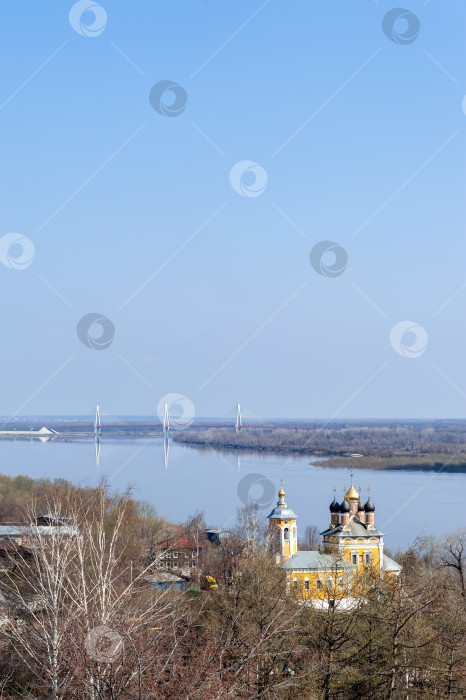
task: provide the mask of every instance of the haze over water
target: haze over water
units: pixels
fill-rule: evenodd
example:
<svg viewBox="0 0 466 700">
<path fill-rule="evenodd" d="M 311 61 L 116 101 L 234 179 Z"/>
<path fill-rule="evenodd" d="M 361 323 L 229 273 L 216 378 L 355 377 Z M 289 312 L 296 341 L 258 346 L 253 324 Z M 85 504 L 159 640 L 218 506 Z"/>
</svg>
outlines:
<svg viewBox="0 0 466 700">
<path fill-rule="evenodd" d="M 204 511 L 208 525 L 228 528 L 234 526 L 237 508 L 243 505 L 238 493 L 238 485 L 247 474 L 261 474 L 275 485 L 273 504 L 282 479 L 288 505 L 298 514 L 298 532 L 302 535 L 307 524 L 316 524 L 321 532 L 329 523 L 329 505 L 333 497 L 333 486 L 337 489 L 337 500 L 341 500 L 343 489 L 349 487 L 349 469 L 326 468 L 311 466 L 312 457 L 198 449 L 178 444 L 170 440 L 168 463 L 166 468 L 162 437 L 112 440 L 104 437 L 101 442 L 100 465 L 96 467 L 94 441 L 90 440 L 41 442 L 37 440 L 0 440 L 1 472 L 10 475 L 24 474 L 36 478 L 64 478 L 71 481 L 95 485 L 102 474 L 108 476 L 113 487 L 120 490 L 129 484 L 133 484 L 135 498 L 147 500 L 157 508 L 158 513 L 174 521 L 181 521 L 197 510 Z M 362 488 L 363 500 L 367 498 L 367 486 L 371 487 L 371 495 L 376 507 L 376 526 L 386 534 L 385 543 L 392 551 L 406 548 L 421 532 L 442 535 L 463 525 L 463 516 L 466 505 L 466 474 L 423 471 L 405 471 L 355 470 L 354 485 Z M 261 498 L 262 488 L 258 485 L 250 491 L 251 498 Z M 272 508 L 272 503 L 262 510 L 266 516 Z"/>
</svg>

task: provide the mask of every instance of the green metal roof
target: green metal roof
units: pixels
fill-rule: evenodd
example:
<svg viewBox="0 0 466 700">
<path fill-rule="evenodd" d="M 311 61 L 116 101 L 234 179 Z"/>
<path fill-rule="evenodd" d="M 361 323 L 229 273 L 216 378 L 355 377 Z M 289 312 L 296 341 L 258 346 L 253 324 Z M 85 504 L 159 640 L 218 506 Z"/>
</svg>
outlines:
<svg viewBox="0 0 466 700">
<path fill-rule="evenodd" d="M 323 535 L 330 535 L 342 537 L 346 536 L 351 537 L 365 537 L 382 536 L 385 534 L 375 529 L 368 529 L 366 525 L 353 519 L 349 524 L 349 530 L 345 530 L 342 525 L 339 525 L 334 528 L 329 528 L 319 534 Z"/>
<path fill-rule="evenodd" d="M 270 519 L 297 519 L 297 517 L 293 510 L 287 507 L 285 508 L 278 506 L 277 505 L 267 517 Z"/>
<path fill-rule="evenodd" d="M 326 553 L 322 553 L 317 551 L 299 551 L 280 565 L 283 568 L 289 570 L 315 570 L 319 571 L 324 570 L 355 570 L 357 567 L 349 562 L 343 560 L 338 555 Z"/>
<path fill-rule="evenodd" d="M 398 563 L 386 555 L 384 553 L 383 558 L 383 570 L 386 572 L 400 572 L 402 568 Z"/>
<path fill-rule="evenodd" d="M 329 553 L 323 553 L 316 551 L 300 551 L 280 564 L 281 568 L 288 570 L 299 571 L 299 570 L 308 571 L 352 570 L 356 570 L 357 566 L 341 559 L 338 555 Z M 383 557 L 383 571 L 387 573 L 390 572 L 400 572 L 402 568 L 396 561 L 384 554 Z"/>
</svg>

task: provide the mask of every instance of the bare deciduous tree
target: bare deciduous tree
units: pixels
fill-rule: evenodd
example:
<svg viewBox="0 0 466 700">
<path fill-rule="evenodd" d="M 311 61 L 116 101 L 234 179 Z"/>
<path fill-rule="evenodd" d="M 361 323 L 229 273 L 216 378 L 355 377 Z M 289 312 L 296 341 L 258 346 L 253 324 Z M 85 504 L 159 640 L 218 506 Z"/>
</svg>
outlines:
<svg viewBox="0 0 466 700">
<path fill-rule="evenodd" d="M 145 570 L 140 571 L 131 581 L 125 556 L 125 518 L 131 504 L 128 494 L 112 499 L 103 488 L 97 491 L 94 500 L 88 501 L 84 492 L 61 493 L 47 504 L 57 522 L 67 522 L 66 526 L 43 529 L 32 525 L 27 548 L 32 557 L 17 556 L 1 583 L 1 589 L 10 603 L 9 622 L 0 629 L 3 639 L 8 639 L 51 700 L 65 700 L 80 694 L 95 700 L 106 697 L 119 698 L 129 684 L 145 672 L 150 662 L 157 635 L 147 635 L 147 629 L 160 630 L 164 619 L 173 613 L 173 607 L 167 593 L 152 594 L 144 578 Z M 30 522 L 34 522 L 36 507 L 31 502 L 28 514 Z"/>
<path fill-rule="evenodd" d="M 466 596 L 465 585 L 466 549 L 466 528 L 460 528 L 454 533 L 444 538 L 441 543 L 439 553 L 439 558 L 443 566 L 452 569 L 457 572 L 460 584 L 461 594 L 464 598 Z"/>
<path fill-rule="evenodd" d="M 302 543 L 303 546 L 300 546 L 300 549 L 318 550 L 320 543 L 320 536 L 319 529 L 316 525 L 312 524 L 306 526 Z"/>
<path fill-rule="evenodd" d="M 236 533 L 240 538 L 244 540 L 252 552 L 257 552 L 264 547 L 266 543 L 268 524 L 263 514 L 255 504 L 238 509 L 237 514 L 237 522 Z"/>
</svg>

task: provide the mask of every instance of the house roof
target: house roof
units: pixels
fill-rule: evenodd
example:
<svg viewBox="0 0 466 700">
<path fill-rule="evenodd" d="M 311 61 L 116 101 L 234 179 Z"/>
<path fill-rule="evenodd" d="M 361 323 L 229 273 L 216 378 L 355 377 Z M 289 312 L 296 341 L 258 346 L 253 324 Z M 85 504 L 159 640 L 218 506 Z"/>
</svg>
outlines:
<svg viewBox="0 0 466 700">
<path fill-rule="evenodd" d="M 340 570 L 355 570 L 357 567 L 349 562 L 343 560 L 337 555 L 315 551 L 299 551 L 281 564 L 281 567 L 288 570 L 330 570 L 336 568 Z"/>
<path fill-rule="evenodd" d="M 383 570 L 386 572 L 400 572 L 402 568 L 398 563 L 386 555 L 384 553 L 383 558 Z"/>
<path fill-rule="evenodd" d="M 29 526 L 20 526 L 4 525 L 0 525 L 0 537 L 5 536 L 21 536 L 22 532 L 22 528 L 27 527 Z"/>
<path fill-rule="evenodd" d="M 146 580 L 151 583 L 174 583 L 185 582 L 185 579 L 175 575 L 168 572 L 159 572 L 155 574 L 145 577 Z"/>
<path fill-rule="evenodd" d="M 349 529 L 344 529 L 343 525 L 339 525 L 334 528 L 329 528 L 320 533 L 322 536 L 327 535 L 337 536 L 344 537 L 342 536 L 357 537 L 364 537 L 383 536 L 384 533 L 381 532 L 376 529 L 369 529 L 367 526 L 356 519 L 352 519 L 349 523 Z"/>
<path fill-rule="evenodd" d="M 58 534 L 67 535 L 79 535 L 79 531 L 77 528 L 70 526 L 53 526 L 31 525 L 0 525 L 0 539 L 3 537 L 19 537 L 23 535 L 33 535 L 31 534 L 48 535 Z"/>
<path fill-rule="evenodd" d="M 36 520 L 42 519 L 52 521 L 59 522 L 63 524 L 68 524 L 73 520 L 69 517 L 50 514 L 42 514 L 37 516 Z"/>
<path fill-rule="evenodd" d="M 161 541 L 157 543 L 156 547 L 163 549 L 172 549 L 176 548 L 185 549 L 194 549 L 203 548 L 205 544 L 199 543 L 199 544 L 189 537 L 185 535 L 180 535 L 182 536 L 177 536 Z"/>
</svg>

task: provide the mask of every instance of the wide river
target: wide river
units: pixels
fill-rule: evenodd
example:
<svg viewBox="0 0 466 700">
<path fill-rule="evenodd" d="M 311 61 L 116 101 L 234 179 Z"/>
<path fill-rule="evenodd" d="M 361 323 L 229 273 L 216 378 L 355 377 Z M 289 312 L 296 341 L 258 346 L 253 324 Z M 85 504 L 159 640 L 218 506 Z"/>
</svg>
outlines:
<svg viewBox="0 0 466 700">
<path fill-rule="evenodd" d="M 64 478 L 77 483 L 95 485 L 101 475 L 107 476 L 115 489 L 122 489 L 129 484 L 133 484 L 135 498 L 150 501 L 160 514 L 178 523 L 197 510 L 204 511 L 206 522 L 212 526 L 227 528 L 235 525 L 237 509 L 250 500 L 259 500 L 262 512 L 267 516 L 276 501 L 281 479 L 286 492 L 286 502 L 298 516 L 298 533 L 303 534 L 307 524 L 316 524 L 321 531 L 329 525 L 329 507 L 335 485 L 338 501 L 349 484 L 349 469 L 314 467 L 310 457 L 202 450 L 170 442 L 167 461 L 162 438 L 113 440 L 104 437 L 101 443 L 99 466 L 96 465 L 94 441 L 42 442 L 35 440 L 0 440 L 0 472 L 11 475 L 23 474 L 33 477 Z M 375 525 L 386 534 L 385 543 L 393 551 L 406 548 L 422 533 L 440 536 L 464 525 L 466 505 L 466 474 L 411 471 L 389 471 L 355 470 L 354 487 L 360 487 L 365 501 L 369 485 L 376 508 Z"/>
</svg>

